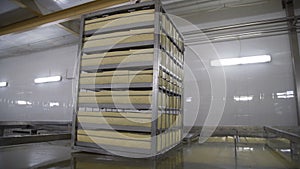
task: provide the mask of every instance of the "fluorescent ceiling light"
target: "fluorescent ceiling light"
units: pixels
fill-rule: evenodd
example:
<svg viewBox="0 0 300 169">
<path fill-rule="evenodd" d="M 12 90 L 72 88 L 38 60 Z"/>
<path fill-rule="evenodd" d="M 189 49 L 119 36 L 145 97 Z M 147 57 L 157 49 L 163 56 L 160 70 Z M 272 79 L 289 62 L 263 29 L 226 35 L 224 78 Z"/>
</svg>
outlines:
<svg viewBox="0 0 300 169">
<path fill-rule="evenodd" d="M 294 95 L 290 95 L 286 96 L 277 96 L 278 99 L 287 99 L 294 98 Z"/>
<path fill-rule="evenodd" d="M 252 101 L 254 97 L 255 96 L 234 96 L 234 100 L 237 101 L 244 102 L 248 101 Z"/>
<path fill-rule="evenodd" d="M 278 99 L 285 99 L 294 98 L 294 91 L 285 91 L 287 92 L 277 93 L 276 94 Z"/>
<path fill-rule="evenodd" d="M 27 101 L 21 100 L 19 100 L 15 102 L 19 105 L 32 105 L 32 103 Z"/>
<path fill-rule="evenodd" d="M 211 66 L 217 67 L 220 66 L 225 66 L 242 65 L 249 64 L 260 63 L 264 63 L 271 62 L 271 56 L 269 55 L 261 55 L 257 56 L 251 56 L 247 57 L 233 58 L 224 59 L 212 60 L 211 62 Z"/>
<path fill-rule="evenodd" d="M 50 107 L 59 106 L 59 103 L 57 102 L 50 102 L 49 105 L 50 103 Z"/>
<path fill-rule="evenodd" d="M 8 82 L 0 82 L 0 87 L 7 87 L 8 86 Z"/>
<path fill-rule="evenodd" d="M 41 83 L 42 83 L 57 82 L 62 80 L 62 77 L 60 76 L 50 76 L 52 77 L 48 77 L 38 78 L 34 79 L 34 82 L 38 84 Z"/>
</svg>

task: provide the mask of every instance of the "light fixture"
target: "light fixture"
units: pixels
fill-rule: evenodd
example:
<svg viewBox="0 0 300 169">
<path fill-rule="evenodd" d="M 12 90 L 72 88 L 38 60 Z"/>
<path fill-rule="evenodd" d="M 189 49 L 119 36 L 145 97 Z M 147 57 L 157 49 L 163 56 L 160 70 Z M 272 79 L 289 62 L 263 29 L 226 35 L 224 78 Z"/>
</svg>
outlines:
<svg viewBox="0 0 300 169">
<path fill-rule="evenodd" d="M 28 101 L 20 100 L 19 100 L 15 102 L 19 105 L 32 105 L 32 103 Z"/>
<path fill-rule="evenodd" d="M 51 102 L 49 103 L 50 107 L 52 107 L 59 106 L 59 102 Z"/>
<path fill-rule="evenodd" d="M 0 87 L 7 87 L 8 86 L 8 82 L 0 82 Z"/>
<path fill-rule="evenodd" d="M 62 77 L 60 76 L 50 76 L 52 77 L 48 77 L 38 78 L 34 79 L 34 81 L 36 84 L 45 83 L 53 82 L 57 82 L 62 80 Z"/>
<path fill-rule="evenodd" d="M 254 96 L 234 96 L 234 100 L 238 102 L 242 102 L 251 101 L 253 100 Z"/>
<path fill-rule="evenodd" d="M 288 91 L 284 92 L 276 93 L 278 99 L 287 99 L 294 98 L 294 91 Z"/>
<path fill-rule="evenodd" d="M 250 56 L 246 57 L 232 58 L 224 59 L 212 60 L 211 62 L 211 66 L 215 67 L 222 66 L 227 66 L 240 65 L 251 64 L 260 63 L 264 63 L 271 62 L 271 56 L 269 55 L 260 55 L 256 56 Z"/>
</svg>

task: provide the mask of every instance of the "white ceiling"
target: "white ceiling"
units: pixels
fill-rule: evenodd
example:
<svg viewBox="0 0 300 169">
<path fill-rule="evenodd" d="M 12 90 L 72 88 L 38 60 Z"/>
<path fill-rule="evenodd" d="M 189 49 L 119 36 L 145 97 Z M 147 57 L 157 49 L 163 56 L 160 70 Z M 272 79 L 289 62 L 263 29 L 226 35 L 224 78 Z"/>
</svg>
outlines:
<svg viewBox="0 0 300 169">
<path fill-rule="evenodd" d="M 67 31 L 58 25 L 52 25 L 50 26 L 46 26 L 40 27 L 36 29 L 24 32 L 1 36 L 0 37 L 0 57 L 5 57 L 16 56 L 30 53 L 57 47 L 65 45 L 76 44 L 79 40 L 77 35 Z M 13 1 L 7 0 L 0 0 L 0 19 L 2 19 L 0 26 L 11 24 L 12 21 L 20 21 L 28 19 L 35 16 L 35 15 L 25 8 L 21 8 L 16 5 Z M 35 2 L 42 14 L 47 14 L 79 5 L 85 3 L 92 1 L 93 0 L 35 0 Z"/>
<path fill-rule="evenodd" d="M 93 1 L 95 0 L 35 0 L 36 3 L 39 8 L 42 12 L 43 14 L 47 14 L 64 9 L 70 8 L 76 6 Z"/>
<path fill-rule="evenodd" d="M 243 17 L 279 11 L 283 11 L 281 7 L 281 0 L 163 0 L 170 13 L 184 18 L 196 24 L 221 20 L 232 19 L 243 16 Z M 78 42 L 78 36 L 69 32 L 57 25 L 53 25 L 51 26 L 45 26 L 26 32 L 9 35 L 0 36 L 0 57 L 18 56 L 24 54 L 43 50 L 59 46 L 73 44 Z M 93 0 L 33 0 L 43 15 L 72 7 L 92 1 Z M 1 23 L 15 21 L 17 17 L 21 20 L 31 18 L 30 14 L 25 15 L 23 11 L 30 12 L 25 8 L 20 8 L 11 0 L 0 0 L 0 19 L 2 19 Z M 1 16 L 5 16 L 5 18 L 1 18 Z"/>
<path fill-rule="evenodd" d="M 14 10 L 19 8 L 19 6 L 18 6 L 10 1 L 11 0 L 1 0 L 0 3 L 0 14 L 1 14 Z"/>
<path fill-rule="evenodd" d="M 0 57 L 17 56 L 23 54 L 39 51 L 51 48 L 65 45 L 69 44 L 76 43 L 79 41 L 77 36 L 74 35 L 55 25 L 51 25 L 53 26 L 48 26 L 16 34 L 0 36 Z"/>
</svg>

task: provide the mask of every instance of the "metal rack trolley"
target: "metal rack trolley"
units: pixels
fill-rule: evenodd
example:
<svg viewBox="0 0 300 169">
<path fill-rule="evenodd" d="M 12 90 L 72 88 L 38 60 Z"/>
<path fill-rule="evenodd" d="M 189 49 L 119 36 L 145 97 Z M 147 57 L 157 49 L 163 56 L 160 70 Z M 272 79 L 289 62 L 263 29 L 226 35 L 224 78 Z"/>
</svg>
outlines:
<svg viewBox="0 0 300 169">
<path fill-rule="evenodd" d="M 183 36 L 181 35 L 171 19 L 167 14 L 159 0 L 155 0 L 136 4 L 109 9 L 82 16 L 81 21 L 81 31 L 78 58 L 77 87 L 76 89 L 77 93 L 74 98 L 76 105 L 74 109 L 73 119 L 72 142 L 72 147 L 78 150 L 106 154 L 114 154 L 132 157 L 133 153 L 138 157 L 150 157 L 165 153 L 180 143 L 182 138 L 183 124 L 183 81 L 184 51 Z M 79 111 L 88 109 L 93 111 L 105 111 L 122 112 L 133 111 L 138 112 L 142 110 L 151 111 L 151 126 L 133 126 L 115 125 L 83 124 L 78 121 Z M 89 142 L 83 142 L 78 140 L 78 129 L 84 129 L 96 131 L 109 131 L 114 130 L 120 132 L 130 132 L 133 134 L 142 134 L 149 135 L 150 141 L 150 149 L 117 146 L 113 145 L 101 145 Z M 96 103 L 84 104 L 80 103 L 80 92 L 85 91 L 100 92 L 104 90 L 109 91 L 127 89 L 140 91 L 147 90 L 151 91 L 151 105 L 136 104 L 131 104 L 126 106 L 126 104 L 118 104 Z M 153 79 L 151 83 L 109 84 L 91 84 L 87 85 L 80 84 L 81 74 L 88 73 L 96 73 L 108 71 L 123 70 L 152 70 Z M 82 66 L 83 56 L 118 51 L 130 50 L 133 49 L 154 49 L 152 62 L 143 62 L 87 66 Z M 90 37 L 108 34 L 116 32 L 123 32 L 149 28 L 153 28 L 153 40 L 147 40 L 138 42 L 120 43 L 108 45 L 85 48 L 84 46 Z M 113 17 L 132 12 L 136 12 L 153 9 L 154 20 L 130 24 L 126 24 L 92 30 L 85 30 L 86 25 L 86 21 L 91 21 L 112 16 Z M 122 140 L 125 142 L 129 140 Z"/>
</svg>

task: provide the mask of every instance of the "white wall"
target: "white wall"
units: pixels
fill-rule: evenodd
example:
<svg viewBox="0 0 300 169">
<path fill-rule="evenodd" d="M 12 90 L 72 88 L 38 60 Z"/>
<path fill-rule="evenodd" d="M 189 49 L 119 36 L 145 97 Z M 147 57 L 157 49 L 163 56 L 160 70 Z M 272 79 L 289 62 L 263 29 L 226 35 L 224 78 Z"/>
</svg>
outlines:
<svg viewBox="0 0 300 169">
<path fill-rule="evenodd" d="M 254 126 L 273 125 L 296 125 L 295 98 L 283 99 L 279 99 L 272 94 L 293 90 L 293 81 L 288 39 L 287 35 L 252 39 L 217 43 L 213 45 L 214 49 L 208 49 L 206 45 L 192 46 L 198 52 L 198 56 L 187 47 L 186 57 L 185 98 L 188 102 L 185 103 L 185 125 L 192 125 L 196 119 L 196 125 L 203 125 L 210 108 L 212 96 L 210 79 L 208 76 L 207 71 L 221 68 L 204 67 L 203 63 L 209 64 L 211 58 L 217 55 L 222 58 L 263 54 L 270 54 L 272 57 L 272 63 L 226 67 L 224 70 L 227 83 L 226 89 L 227 93 L 225 109 L 220 125 L 250 125 Z M 72 80 L 66 79 L 66 71 L 68 71 L 68 77 L 72 77 L 74 65 L 77 53 L 77 46 L 71 46 L 17 57 L 0 59 L 0 81 L 9 81 L 9 87 L 0 89 L 0 121 L 70 121 L 72 118 Z M 37 85 L 32 82 L 34 78 L 50 75 L 63 75 L 62 82 Z M 239 102 L 233 100 L 234 96 L 246 96 L 254 95 L 254 100 L 246 102 Z M 20 105 L 16 104 L 16 100 L 24 100 L 32 103 L 32 105 Z M 57 102 L 61 105 L 57 107 L 50 107 L 50 102 Z"/>
<path fill-rule="evenodd" d="M 73 46 L 71 46 L 54 49 L 48 51 L 40 52 L 28 55 L 0 59 L 0 81 L 5 81 L 9 82 L 9 86 L 6 88 L 0 88 L 0 121 L 72 121 L 72 79 L 66 79 L 66 77 L 71 78 L 73 74 L 74 65 L 77 54 L 77 45 Z M 38 77 L 44 77 L 50 75 L 59 75 L 63 76 L 63 80 L 61 82 L 45 84 L 34 84 L 34 79 Z M 18 100 L 33 103 L 30 105 L 17 105 Z M 55 103 L 59 103 L 59 106 L 50 107 L 50 102 Z"/>
<path fill-rule="evenodd" d="M 268 54 L 272 56 L 272 62 L 270 63 L 247 65 L 224 67 L 225 78 L 227 83 L 226 89 L 226 98 L 214 98 L 214 100 L 225 99 L 225 109 L 220 124 L 223 125 L 248 125 L 253 126 L 276 125 L 287 125 L 285 126 L 297 125 L 297 116 L 296 111 L 295 98 L 279 99 L 275 94 L 294 90 L 292 71 L 292 67 L 288 37 L 286 34 L 278 36 L 250 39 L 238 41 L 234 41 L 215 43 L 212 45 L 214 49 L 209 49 L 208 45 L 199 45 L 191 47 L 196 51 L 187 49 L 186 56 L 186 62 L 191 71 L 186 71 L 185 94 L 185 98 L 186 102 L 185 107 L 185 125 L 192 125 L 197 118 L 196 125 L 203 125 L 209 111 L 211 104 L 212 97 L 211 80 L 207 72 L 216 71 L 217 68 L 221 77 L 221 68 L 208 66 L 206 69 L 203 64 L 210 65 L 210 61 L 218 56 L 222 58 Z M 234 101 L 235 96 L 253 96 L 253 100 L 249 101 Z M 199 92 L 194 91 L 192 85 L 199 87 Z M 199 105 L 199 111 L 194 109 Z M 195 51 L 201 59 L 197 58 Z M 191 103 L 189 98 L 193 98 Z M 200 94 L 200 103 L 198 98 Z"/>
<path fill-rule="evenodd" d="M 276 94 L 294 90 L 294 82 L 288 34 L 281 35 L 240 40 L 236 40 L 207 44 L 189 45 L 186 52 L 185 95 L 185 114 L 184 125 L 189 126 L 194 125 L 203 126 L 209 113 L 215 118 L 208 124 L 263 126 L 267 125 L 280 126 L 292 126 L 297 125 L 297 115 L 295 97 L 284 99 L 279 99 Z M 227 16 L 225 10 L 216 11 L 209 18 L 203 19 L 210 14 L 203 12 L 188 17 L 188 22 L 192 21 L 200 30 L 206 28 L 271 19 L 280 18 L 285 17 L 285 13 L 280 7 L 281 3 L 279 1 L 274 4 L 274 12 L 262 14 L 263 12 L 244 17 L 238 17 L 237 13 L 243 9 L 237 9 L 227 10 L 231 14 L 235 12 L 234 18 L 223 20 L 221 18 Z M 272 56 L 272 63 L 224 67 L 225 78 L 227 85 L 225 88 L 219 87 L 212 89 L 213 86 L 222 82 L 222 68 L 210 67 L 210 61 L 216 59 L 258 55 L 268 54 Z M 191 30 L 196 30 L 184 21 L 174 17 L 174 19 L 180 27 L 181 31 L 185 32 Z M 253 100 L 243 102 L 233 100 L 238 96 L 253 96 Z M 221 109 L 223 101 L 225 104 L 224 111 L 216 111 L 216 107 Z M 223 89 L 226 91 L 226 97 L 221 96 Z M 216 106 L 212 104 L 212 100 L 216 102 Z M 221 114 L 220 120 L 216 117 Z M 215 22 L 207 22 L 211 20 Z M 208 72 L 212 72 L 210 76 Z M 211 79 L 217 79 L 216 81 Z"/>
</svg>

